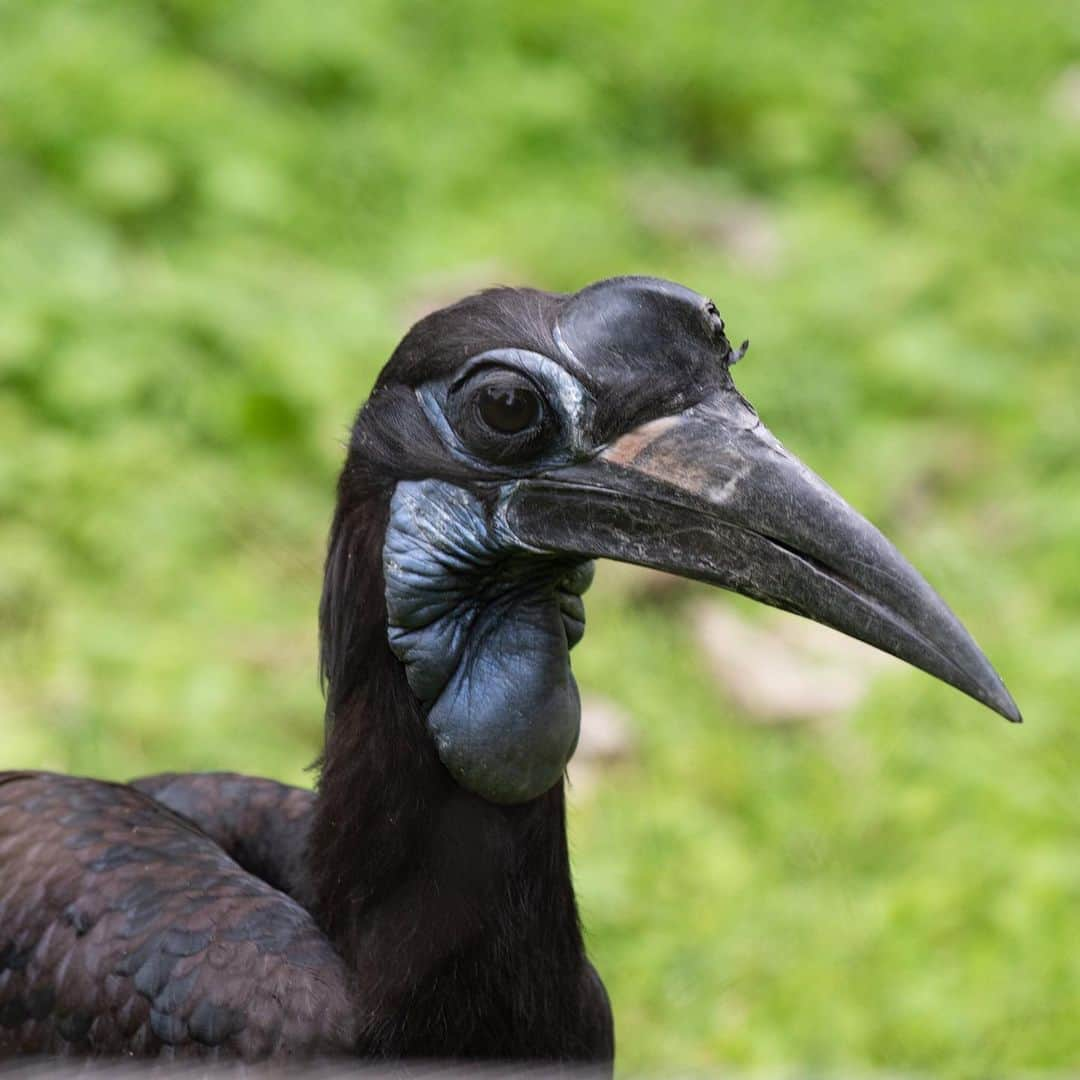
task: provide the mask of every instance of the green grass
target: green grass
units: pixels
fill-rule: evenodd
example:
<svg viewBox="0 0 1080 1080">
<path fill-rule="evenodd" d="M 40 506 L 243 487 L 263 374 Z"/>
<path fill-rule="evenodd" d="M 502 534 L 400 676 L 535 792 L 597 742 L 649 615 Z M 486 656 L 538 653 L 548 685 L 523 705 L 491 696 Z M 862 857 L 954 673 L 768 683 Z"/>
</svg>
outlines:
<svg viewBox="0 0 1080 1080">
<path fill-rule="evenodd" d="M 768 729 L 747 723 L 715 691 L 675 608 L 642 608 L 601 577 L 576 665 L 584 689 L 603 691 L 631 710 L 642 752 L 572 819 L 575 866 L 593 954 L 613 995 L 624 1071 L 724 1065 L 924 1069 L 976 1076 L 1075 1065 L 1080 1058 L 1080 730 L 1080 106 L 1065 74 L 1080 56 L 1079 9 L 1070 4 L 810 2 L 627 4 L 340 3 L 0 2 L 0 763 L 120 777 L 157 768 L 240 768 L 305 783 L 322 729 L 313 637 L 322 545 L 346 426 L 396 339 L 425 306 L 495 280 L 571 289 L 610 273 L 645 272 L 679 279 L 715 297 L 735 334 L 755 343 L 737 378 L 774 432 L 887 531 L 950 600 L 1005 675 L 1029 722 L 1017 730 L 914 671 L 887 675 L 856 713 L 824 728 Z"/>
</svg>

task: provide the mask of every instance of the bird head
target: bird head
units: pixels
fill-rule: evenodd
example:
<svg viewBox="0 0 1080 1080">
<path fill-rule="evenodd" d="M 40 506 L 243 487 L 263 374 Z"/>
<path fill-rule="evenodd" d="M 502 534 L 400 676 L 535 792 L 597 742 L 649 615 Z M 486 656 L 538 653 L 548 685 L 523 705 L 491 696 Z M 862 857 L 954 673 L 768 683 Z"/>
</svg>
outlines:
<svg viewBox="0 0 1080 1080">
<path fill-rule="evenodd" d="M 355 423 L 346 469 L 392 486 L 382 557 L 389 643 L 421 705 L 441 760 L 460 785 L 493 802 L 528 802 L 557 784 L 576 746 L 581 710 L 568 654 L 584 632 L 582 594 L 591 580 L 593 560 L 606 557 L 696 579 L 810 618 L 900 657 L 1017 722 L 1016 704 L 976 643 L 936 593 L 880 532 L 779 443 L 732 382 L 731 367 L 747 348 L 733 349 L 714 303 L 686 287 L 645 276 L 600 281 L 568 296 L 518 288 L 489 290 L 431 314 L 412 328 L 395 351 Z"/>
</svg>

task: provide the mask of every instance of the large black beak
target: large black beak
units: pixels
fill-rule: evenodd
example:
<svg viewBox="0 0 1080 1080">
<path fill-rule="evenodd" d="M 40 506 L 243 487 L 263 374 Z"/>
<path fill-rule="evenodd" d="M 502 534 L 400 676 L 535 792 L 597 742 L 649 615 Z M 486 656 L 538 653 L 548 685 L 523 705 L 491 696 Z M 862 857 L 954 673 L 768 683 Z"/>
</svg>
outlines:
<svg viewBox="0 0 1080 1080">
<path fill-rule="evenodd" d="M 965 692 L 1014 723 L 1021 720 L 1019 710 L 997 673 L 961 623 L 920 575 L 880 532 L 780 444 L 736 391 L 725 391 L 680 414 L 655 420 L 625 434 L 594 459 L 518 482 L 504 506 L 505 522 L 520 540 L 532 548 L 584 557 L 604 557 L 651 567 L 718 585 L 815 620 L 893 654 Z"/>
</svg>

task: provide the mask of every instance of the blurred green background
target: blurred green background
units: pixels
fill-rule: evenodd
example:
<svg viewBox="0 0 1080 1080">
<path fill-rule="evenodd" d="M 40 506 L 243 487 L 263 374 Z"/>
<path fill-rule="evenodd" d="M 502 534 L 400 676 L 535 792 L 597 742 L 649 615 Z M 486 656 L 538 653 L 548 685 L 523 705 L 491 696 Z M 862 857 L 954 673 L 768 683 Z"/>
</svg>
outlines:
<svg viewBox="0 0 1080 1080">
<path fill-rule="evenodd" d="M 598 277 L 635 271 L 675 278 L 715 297 L 735 337 L 754 339 L 737 379 L 774 432 L 894 538 L 958 611 L 1005 675 L 1028 720 L 1017 729 L 910 669 L 888 667 L 858 702 L 823 722 L 762 723 L 711 675 L 695 626 L 702 601 L 773 632 L 749 606 L 602 571 L 575 663 L 582 686 L 628 714 L 636 749 L 575 799 L 571 842 L 590 947 L 614 999 L 623 1072 L 724 1065 L 920 1069 L 989 1075 L 1080 1063 L 1080 432 L 1080 9 L 1076 4 L 763 0 L 753 4 L 351 2 L 0 2 L 0 762 L 117 777 L 159 769 L 237 768 L 306 784 L 322 730 L 314 629 L 322 549 L 346 427 L 395 341 L 424 310 L 492 281 L 572 290 Z"/>
</svg>

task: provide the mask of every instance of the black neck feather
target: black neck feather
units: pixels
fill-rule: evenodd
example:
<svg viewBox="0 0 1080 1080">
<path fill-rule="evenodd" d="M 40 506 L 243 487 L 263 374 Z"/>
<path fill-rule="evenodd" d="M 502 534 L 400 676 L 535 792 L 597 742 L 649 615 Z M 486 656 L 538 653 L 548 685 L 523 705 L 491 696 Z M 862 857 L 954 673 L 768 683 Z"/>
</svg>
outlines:
<svg viewBox="0 0 1080 1080">
<path fill-rule="evenodd" d="M 529 804 L 497 807 L 459 788 L 440 763 L 420 709 L 387 642 L 382 556 L 391 488 L 369 481 L 364 468 L 346 465 L 331 533 L 321 611 L 322 662 L 327 694 L 327 731 L 309 855 L 316 916 L 354 971 L 365 1053 L 384 1056 L 608 1060 L 611 1053 L 611 1021 L 603 989 L 586 959 L 570 877 L 562 783 Z"/>
</svg>

